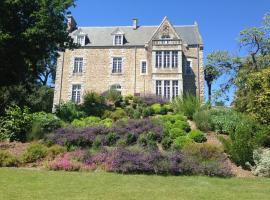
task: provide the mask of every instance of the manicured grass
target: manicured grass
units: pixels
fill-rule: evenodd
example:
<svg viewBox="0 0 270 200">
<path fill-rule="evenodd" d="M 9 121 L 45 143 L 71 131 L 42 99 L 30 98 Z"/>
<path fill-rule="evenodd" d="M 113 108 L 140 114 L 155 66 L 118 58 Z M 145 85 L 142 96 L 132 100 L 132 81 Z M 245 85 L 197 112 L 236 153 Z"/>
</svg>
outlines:
<svg viewBox="0 0 270 200">
<path fill-rule="evenodd" d="M 270 196 L 270 179 L 255 178 L 251 179 L 245 179 L 233 178 L 227 179 L 192 176 L 194 177 L 181 176 L 177 177 L 173 176 L 164 177 L 166 176 L 130 175 L 123 175 L 101 172 L 84 173 L 76 172 L 63 172 L 41 171 L 3 168 L 0 171 L 0 200 L 79 200 L 136 200 L 172 200 L 176 199 L 187 200 L 239 200 L 269 200 Z"/>
</svg>

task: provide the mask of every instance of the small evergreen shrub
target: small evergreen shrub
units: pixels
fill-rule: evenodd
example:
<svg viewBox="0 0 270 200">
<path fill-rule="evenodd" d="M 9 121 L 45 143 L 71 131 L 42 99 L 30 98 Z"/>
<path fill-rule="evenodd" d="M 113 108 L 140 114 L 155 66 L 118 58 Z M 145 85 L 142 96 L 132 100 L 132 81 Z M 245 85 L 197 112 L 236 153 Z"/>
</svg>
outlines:
<svg viewBox="0 0 270 200">
<path fill-rule="evenodd" d="M 50 147 L 49 147 L 47 151 L 47 154 L 49 158 L 53 159 L 60 154 L 62 154 L 66 152 L 68 150 L 64 147 L 59 145 L 54 145 Z"/>
<path fill-rule="evenodd" d="M 179 128 L 172 128 L 171 130 L 170 128 L 169 134 L 170 138 L 175 139 L 181 136 L 185 136 L 186 134 L 186 133 L 183 129 Z"/>
<path fill-rule="evenodd" d="M 109 134 L 105 136 L 106 145 L 111 146 L 115 145 L 116 143 L 119 138 L 119 136 L 115 133 L 109 133 Z"/>
<path fill-rule="evenodd" d="M 184 147 L 189 145 L 193 143 L 193 142 L 194 141 L 186 136 L 180 136 L 176 138 L 173 143 L 175 149 L 180 149 L 184 148 Z"/>
<path fill-rule="evenodd" d="M 167 150 L 170 149 L 173 142 L 173 140 L 169 137 L 164 137 L 161 142 L 161 144 L 163 148 L 163 149 Z"/>
<path fill-rule="evenodd" d="M 200 132 L 202 131 L 196 130 L 192 130 L 188 133 L 188 137 L 194 141 L 198 143 L 201 143 L 207 141 L 207 139 L 204 134 L 205 133 Z"/>
<path fill-rule="evenodd" d="M 45 146 L 41 144 L 37 143 L 33 143 L 29 145 L 26 150 L 22 156 L 22 158 L 23 162 L 28 163 L 32 163 L 37 161 L 45 157 L 47 157 L 46 156 L 48 152 L 48 148 Z"/>
<path fill-rule="evenodd" d="M 75 119 L 77 119 L 81 118 L 85 116 L 85 113 L 82 111 L 80 106 L 72 102 L 68 102 L 66 103 L 61 103 L 60 105 L 56 106 L 56 110 L 55 112 L 56 116 L 63 120 L 63 121 L 67 122 L 71 122 Z"/>
<path fill-rule="evenodd" d="M 17 167 L 19 163 L 19 160 L 14 156 L 10 153 L 8 151 L 0 150 L 0 167 Z"/>
<path fill-rule="evenodd" d="M 202 131 L 210 131 L 214 129 L 211 119 L 211 117 L 210 110 L 206 109 L 203 109 L 198 111 L 193 115 L 193 119 L 196 124 L 197 128 L 201 130 Z"/>
<path fill-rule="evenodd" d="M 158 103 L 156 103 L 151 106 L 151 107 L 155 114 L 160 114 L 161 110 L 161 105 Z"/>
<path fill-rule="evenodd" d="M 119 108 L 118 108 L 114 111 L 105 111 L 103 117 L 104 118 L 109 118 L 113 120 L 114 121 L 116 121 L 127 117 L 127 115 L 126 113 L 123 109 Z"/>
<path fill-rule="evenodd" d="M 85 94 L 83 98 L 83 103 L 82 107 L 84 112 L 89 116 L 96 116 L 101 117 L 104 113 L 107 107 L 106 105 L 105 98 L 97 93 L 95 92 L 89 92 Z"/>
</svg>

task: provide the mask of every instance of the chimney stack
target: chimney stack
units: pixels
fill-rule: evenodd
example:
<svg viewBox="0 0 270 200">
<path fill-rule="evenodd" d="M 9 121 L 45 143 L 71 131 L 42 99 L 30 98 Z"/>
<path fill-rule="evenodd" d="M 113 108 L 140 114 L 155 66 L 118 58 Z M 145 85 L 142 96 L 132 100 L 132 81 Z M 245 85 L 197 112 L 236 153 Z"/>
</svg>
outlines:
<svg viewBox="0 0 270 200">
<path fill-rule="evenodd" d="M 135 31 L 138 27 L 138 19 L 137 18 L 133 18 L 132 22 L 133 20 L 133 28 Z"/>
<path fill-rule="evenodd" d="M 67 20 L 67 27 L 68 25 L 67 30 L 69 32 L 71 32 L 77 28 L 77 24 L 74 18 L 71 14 L 68 14 L 67 17 L 68 22 Z"/>
</svg>

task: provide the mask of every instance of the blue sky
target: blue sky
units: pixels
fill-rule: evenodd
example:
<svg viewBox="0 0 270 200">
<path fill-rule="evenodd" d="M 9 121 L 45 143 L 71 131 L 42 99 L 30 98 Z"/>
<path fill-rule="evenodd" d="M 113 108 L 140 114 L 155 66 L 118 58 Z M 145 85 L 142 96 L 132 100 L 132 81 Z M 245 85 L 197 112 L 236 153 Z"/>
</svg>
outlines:
<svg viewBox="0 0 270 200">
<path fill-rule="evenodd" d="M 76 7 L 71 9 L 71 11 L 79 26 L 105 26 L 128 25 L 132 23 L 131 19 L 135 17 L 139 19 L 139 25 L 159 25 L 164 16 L 168 16 L 171 22 L 178 25 L 194 24 L 194 20 L 198 22 L 205 46 L 205 57 L 210 52 L 216 50 L 227 50 L 235 54 L 240 54 L 237 42 L 237 38 L 240 31 L 251 26 L 259 26 L 265 13 L 270 11 L 270 0 L 184 0 L 119 0 L 115 1 L 109 0 L 76 0 Z M 213 87 L 215 89 L 222 80 L 219 80 L 217 84 Z"/>
</svg>

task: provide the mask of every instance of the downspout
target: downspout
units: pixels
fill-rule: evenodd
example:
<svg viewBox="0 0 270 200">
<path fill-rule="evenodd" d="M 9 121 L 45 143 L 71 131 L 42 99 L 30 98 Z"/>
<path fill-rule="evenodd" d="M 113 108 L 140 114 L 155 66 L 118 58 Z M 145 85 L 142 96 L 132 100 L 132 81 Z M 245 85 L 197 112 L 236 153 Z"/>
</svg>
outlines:
<svg viewBox="0 0 270 200">
<path fill-rule="evenodd" d="M 62 91 L 63 77 L 63 70 L 64 64 L 65 54 L 65 50 L 63 53 L 62 65 L 61 68 L 61 76 L 60 89 L 59 104 L 60 106 L 62 95 Z"/>
<path fill-rule="evenodd" d="M 134 63 L 135 63 L 134 68 L 135 72 L 134 70 L 135 73 L 134 74 L 134 96 L 136 93 L 136 88 L 137 82 L 136 78 L 137 74 L 136 66 L 137 62 L 136 63 L 137 52 L 137 48 L 135 45 L 135 47 L 134 51 L 135 49 L 134 56 L 135 60 Z"/>
<path fill-rule="evenodd" d="M 200 45 L 198 43 L 197 50 L 197 54 L 198 62 L 197 63 L 198 67 L 197 65 L 198 69 L 197 74 L 198 79 L 197 77 L 198 83 L 198 90 L 199 94 L 198 94 L 200 102 L 201 100 L 201 96 L 200 95 L 201 91 L 200 82 L 200 57 L 199 53 L 200 49 Z"/>
</svg>

